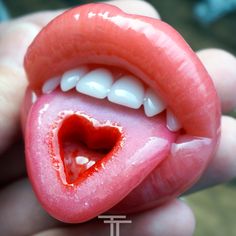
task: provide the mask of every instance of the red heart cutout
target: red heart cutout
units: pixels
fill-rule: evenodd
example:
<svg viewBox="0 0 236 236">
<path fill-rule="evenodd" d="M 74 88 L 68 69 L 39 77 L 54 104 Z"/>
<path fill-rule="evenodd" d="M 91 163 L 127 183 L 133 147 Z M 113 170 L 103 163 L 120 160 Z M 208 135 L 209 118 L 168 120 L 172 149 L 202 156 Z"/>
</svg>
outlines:
<svg viewBox="0 0 236 236">
<path fill-rule="evenodd" d="M 66 176 L 67 183 L 71 184 L 76 182 L 81 175 L 86 171 L 90 169 L 95 163 L 105 157 L 112 156 L 112 152 L 119 147 L 122 141 L 122 134 L 119 129 L 115 126 L 111 126 L 102 124 L 97 124 L 94 126 L 93 122 L 84 116 L 75 114 L 74 114 L 64 119 L 59 129 L 58 134 L 58 139 L 60 151 L 60 156 L 64 164 L 64 168 Z"/>
</svg>

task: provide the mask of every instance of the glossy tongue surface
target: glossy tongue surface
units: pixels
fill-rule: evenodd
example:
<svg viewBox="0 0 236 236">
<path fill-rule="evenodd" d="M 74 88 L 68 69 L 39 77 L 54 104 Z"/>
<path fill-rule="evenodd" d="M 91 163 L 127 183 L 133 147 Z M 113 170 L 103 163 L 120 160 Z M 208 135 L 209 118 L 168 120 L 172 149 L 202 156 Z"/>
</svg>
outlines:
<svg viewBox="0 0 236 236">
<path fill-rule="evenodd" d="M 40 201 L 47 211 L 56 218 L 65 222 L 78 222 L 85 221 L 109 209 L 116 204 L 130 192 L 164 159 L 168 156 L 171 145 L 175 140 L 177 135 L 166 129 L 165 114 L 149 118 L 144 115 L 143 109 L 136 110 L 116 105 L 104 100 L 99 100 L 73 92 L 63 93 L 55 90 L 52 94 L 40 96 L 29 112 L 26 129 L 26 151 L 28 172 L 35 191 Z"/>
</svg>

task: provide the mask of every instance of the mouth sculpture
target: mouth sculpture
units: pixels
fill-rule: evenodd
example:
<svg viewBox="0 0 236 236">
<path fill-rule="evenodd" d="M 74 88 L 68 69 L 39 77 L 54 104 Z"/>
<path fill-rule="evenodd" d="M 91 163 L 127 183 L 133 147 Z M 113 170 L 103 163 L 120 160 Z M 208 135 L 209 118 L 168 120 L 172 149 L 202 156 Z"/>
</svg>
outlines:
<svg viewBox="0 0 236 236">
<path fill-rule="evenodd" d="M 132 212 L 156 205 L 178 196 L 195 182 L 206 167 L 216 148 L 220 129 L 220 110 L 218 98 L 210 78 L 195 54 L 175 30 L 162 21 L 142 16 L 126 14 L 117 8 L 106 4 L 89 4 L 68 11 L 56 18 L 41 31 L 29 48 L 25 57 L 25 67 L 29 82 L 29 88 L 25 97 L 24 111 L 22 115 L 25 125 L 26 156 L 28 173 L 37 197 L 46 210 L 54 217 L 65 222 L 84 222 L 114 207 L 114 211 Z"/>
</svg>

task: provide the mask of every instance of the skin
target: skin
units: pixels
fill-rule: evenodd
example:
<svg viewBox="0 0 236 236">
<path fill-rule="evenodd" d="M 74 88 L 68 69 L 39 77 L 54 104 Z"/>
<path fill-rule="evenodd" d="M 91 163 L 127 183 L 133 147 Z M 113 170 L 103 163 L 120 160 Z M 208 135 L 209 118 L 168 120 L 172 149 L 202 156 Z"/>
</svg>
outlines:
<svg viewBox="0 0 236 236">
<path fill-rule="evenodd" d="M 23 67 L 23 58 L 27 47 L 32 40 L 42 27 L 60 12 L 47 12 L 39 13 L 23 17 L 0 25 L 0 82 L 0 115 L 0 151 L 1 155 L 0 160 L 0 181 L 1 185 L 0 192 L 0 217 L 1 233 L 4 235 L 26 235 L 38 233 L 36 235 L 95 235 L 104 235 L 108 234 L 108 226 L 95 220 L 82 224 L 69 227 L 49 217 L 45 211 L 39 205 L 33 193 L 25 173 L 23 148 L 19 125 L 19 116 L 20 106 L 24 93 L 27 84 Z M 158 208 L 127 217 L 132 219 L 133 223 L 122 227 L 121 235 L 192 235 L 194 228 L 194 217 L 190 209 L 186 204 L 179 200 L 174 200 Z M 236 169 L 235 153 L 236 143 L 236 120 L 231 117 L 222 115 L 222 135 L 219 147 L 215 156 L 200 180 L 189 192 L 193 192 L 217 184 L 227 181 L 235 177 Z M 216 50 L 215 58 L 221 58 L 224 53 L 228 66 L 224 69 L 224 73 L 227 80 L 222 80 L 222 73 L 219 73 L 219 66 L 223 60 L 214 60 L 206 55 L 204 61 L 201 57 L 201 51 L 199 55 L 211 75 L 215 84 L 221 83 L 225 86 L 216 86 L 218 94 L 227 95 L 234 85 L 234 92 L 236 88 L 235 82 L 236 76 L 231 72 L 236 65 L 236 60 L 232 55 L 220 50 Z M 149 4 L 139 1 L 122 1 L 111 2 L 116 5 L 129 12 L 148 15 L 154 17 L 159 16 Z M 235 99 L 232 94 L 228 96 L 232 104 L 236 104 Z M 205 49 L 205 54 L 213 52 L 212 50 Z M 222 101 L 222 110 L 227 109 Z M 232 105 L 231 110 L 236 106 Z"/>
</svg>

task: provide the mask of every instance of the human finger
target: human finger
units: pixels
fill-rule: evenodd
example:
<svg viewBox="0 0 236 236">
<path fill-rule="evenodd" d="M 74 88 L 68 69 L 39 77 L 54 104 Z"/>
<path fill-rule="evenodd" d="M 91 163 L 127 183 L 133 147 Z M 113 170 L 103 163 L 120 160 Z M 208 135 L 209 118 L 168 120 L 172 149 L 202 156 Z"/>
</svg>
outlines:
<svg viewBox="0 0 236 236">
<path fill-rule="evenodd" d="M 236 108 L 236 100 L 235 96 L 236 86 L 236 57 L 230 53 L 226 51 L 221 49 L 210 48 L 198 51 L 197 54 L 200 59 L 206 68 L 211 77 L 213 81 L 221 101 L 222 111 L 225 113 L 229 112 L 235 108 Z"/>
<path fill-rule="evenodd" d="M 216 154 L 209 165 L 209 166 L 201 178 L 188 192 L 189 193 L 193 192 L 213 186 L 222 183 L 229 181 L 236 177 L 236 152 L 235 154 L 236 146 L 236 119 L 228 116 L 222 116 L 222 130 L 220 143 L 218 148 Z"/>
<path fill-rule="evenodd" d="M 1 212 L 0 217 L 1 233 L 4 235 L 15 235 L 19 236 L 24 235 L 31 235 L 38 232 L 42 232 L 39 235 L 103 235 L 107 231 L 107 227 L 101 222 L 94 221 L 83 224 L 79 224 L 75 227 L 69 228 L 64 227 L 68 224 L 63 224 L 49 216 L 40 206 L 34 195 L 29 183 L 26 179 L 17 182 L 0 191 L 0 206 Z M 150 236 L 154 235 L 163 236 L 176 236 L 190 236 L 193 232 L 195 223 L 194 221 L 194 217 L 189 207 L 179 200 L 174 200 L 174 201 L 151 210 L 133 215 L 127 216 L 127 218 L 131 219 L 133 223 L 122 227 L 123 235 L 142 235 Z M 53 229 L 56 227 L 60 227 L 61 228 Z"/>
<path fill-rule="evenodd" d="M 0 186 L 4 186 L 16 180 L 25 176 L 26 176 L 26 172 L 24 153 L 24 149 L 23 142 L 21 141 L 17 141 L 17 142 L 13 144 L 13 146 L 3 153 L 1 158 L 0 159 Z"/>
<path fill-rule="evenodd" d="M 154 18 L 159 19 L 160 19 L 160 15 L 156 9 L 149 3 L 141 0 L 116 0 L 112 1 L 104 2 L 118 7 L 127 13 L 136 14 L 137 14 Z"/>
<path fill-rule="evenodd" d="M 46 213 L 41 207 L 35 197 L 28 180 L 24 179 L 14 183 L 0 190 L 0 208 L 1 210 L 0 215 L 1 235 L 8 235 L 17 236 L 30 235 L 38 231 L 48 229 L 46 228 L 54 227 L 59 225 L 58 221 L 55 220 Z"/>
<path fill-rule="evenodd" d="M 195 223 L 194 217 L 189 207 L 185 203 L 175 200 L 158 208 L 157 208 L 144 212 L 133 215 L 128 215 L 126 219 L 130 221 L 130 224 L 120 224 L 120 235 L 151 236 L 189 236 L 193 234 Z M 63 236 L 69 235 L 73 236 L 80 235 L 86 236 L 93 235 L 101 236 L 105 235 L 109 235 L 109 226 L 104 224 L 102 220 L 95 221 L 89 222 L 85 224 L 81 224 L 71 227 L 64 227 L 51 229 L 37 234 L 34 236 L 54 236 L 52 235 Z"/>
</svg>

